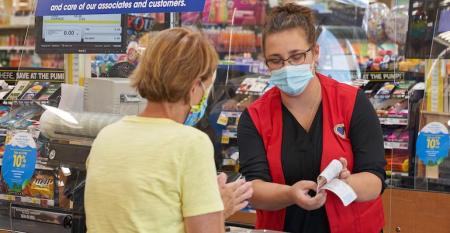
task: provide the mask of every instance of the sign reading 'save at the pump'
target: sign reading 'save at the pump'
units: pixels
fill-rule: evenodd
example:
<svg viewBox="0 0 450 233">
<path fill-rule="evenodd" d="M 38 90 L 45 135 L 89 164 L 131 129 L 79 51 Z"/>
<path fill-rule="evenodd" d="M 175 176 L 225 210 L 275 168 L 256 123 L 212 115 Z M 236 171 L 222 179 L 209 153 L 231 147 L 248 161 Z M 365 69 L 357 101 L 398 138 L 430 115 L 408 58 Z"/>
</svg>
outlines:
<svg viewBox="0 0 450 233">
<path fill-rule="evenodd" d="M 36 16 L 61 15 L 77 15 L 100 14 L 115 14 L 138 13 L 163 12 L 196 12 L 203 11 L 205 0 L 38 0 L 36 12 Z"/>
</svg>

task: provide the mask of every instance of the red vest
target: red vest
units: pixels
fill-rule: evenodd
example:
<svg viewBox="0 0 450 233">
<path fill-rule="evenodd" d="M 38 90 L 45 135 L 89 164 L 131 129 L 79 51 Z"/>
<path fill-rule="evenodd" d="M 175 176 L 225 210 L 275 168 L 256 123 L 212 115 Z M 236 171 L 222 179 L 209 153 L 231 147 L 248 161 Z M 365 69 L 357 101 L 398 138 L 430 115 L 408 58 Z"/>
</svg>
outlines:
<svg viewBox="0 0 450 233">
<path fill-rule="evenodd" d="M 322 89 L 323 123 L 323 150 L 321 164 L 321 171 L 334 159 L 338 159 L 342 157 L 346 158 L 348 162 L 348 169 L 352 172 L 354 163 L 351 141 L 348 139 L 349 129 L 357 93 L 357 89 L 348 85 L 343 84 L 322 75 L 318 74 Z M 248 108 L 249 113 L 255 126 L 262 138 L 265 146 L 271 176 L 274 183 L 285 184 L 281 155 L 283 129 L 281 96 L 279 88 L 273 88 Z M 329 222 L 331 233 L 379 233 L 384 224 L 384 216 L 381 196 L 374 201 L 364 202 L 355 202 L 345 207 L 337 196 L 329 192 L 325 206 Z M 276 211 L 269 211 L 257 210 L 257 219 L 256 228 L 282 231 L 284 228 L 286 209 Z M 342 134 L 335 133 L 335 127 L 344 125 L 346 137 L 342 138 Z"/>
</svg>

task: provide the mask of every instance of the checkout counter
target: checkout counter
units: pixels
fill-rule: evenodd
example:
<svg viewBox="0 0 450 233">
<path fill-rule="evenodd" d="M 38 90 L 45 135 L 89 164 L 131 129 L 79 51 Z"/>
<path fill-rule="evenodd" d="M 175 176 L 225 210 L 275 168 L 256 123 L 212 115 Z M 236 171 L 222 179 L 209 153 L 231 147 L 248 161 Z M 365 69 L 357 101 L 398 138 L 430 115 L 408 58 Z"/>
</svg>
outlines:
<svg viewBox="0 0 450 233">
<path fill-rule="evenodd" d="M 105 127 L 119 120 L 125 115 L 134 115 L 140 112 L 146 105 L 145 101 L 130 87 L 128 79 L 114 78 L 96 78 L 86 80 L 84 91 L 84 112 L 77 112 L 63 111 L 57 108 L 47 107 L 40 119 L 41 125 L 41 132 L 40 141 L 44 144 L 41 156 L 46 162 L 46 166 L 54 172 L 58 185 L 55 189 L 55 206 L 43 208 L 39 206 L 31 205 L 15 204 L 5 207 L 3 211 L 6 218 L 0 217 L 0 228 L 24 232 L 45 233 L 61 232 L 82 233 L 86 232 L 84 208 L 84 189 L 86 173 L 85 163 L 93 141 L 99 132 Z M 272 232 L 274 231 L 256 231 L 245 227 L 226 226 L 226 232 L 235 233 Z"/>
</svg>

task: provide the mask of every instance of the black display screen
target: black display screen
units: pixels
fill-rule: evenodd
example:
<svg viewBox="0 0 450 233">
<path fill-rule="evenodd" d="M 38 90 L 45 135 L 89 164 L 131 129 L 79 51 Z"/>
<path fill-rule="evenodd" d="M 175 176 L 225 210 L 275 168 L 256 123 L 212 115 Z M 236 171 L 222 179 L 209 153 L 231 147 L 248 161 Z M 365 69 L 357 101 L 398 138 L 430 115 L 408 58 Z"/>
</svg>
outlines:
<svg viewBox="0 0 450 233">
<path fill-rule="evenodd" d="M 36 39 L 36 53 L 43 53 L 126 53 L 127 15 L 111 14 L 109 15 L 87 15 L 65 16 L 50 16 L 36 17 L 37 32 Z"/>
</svg>

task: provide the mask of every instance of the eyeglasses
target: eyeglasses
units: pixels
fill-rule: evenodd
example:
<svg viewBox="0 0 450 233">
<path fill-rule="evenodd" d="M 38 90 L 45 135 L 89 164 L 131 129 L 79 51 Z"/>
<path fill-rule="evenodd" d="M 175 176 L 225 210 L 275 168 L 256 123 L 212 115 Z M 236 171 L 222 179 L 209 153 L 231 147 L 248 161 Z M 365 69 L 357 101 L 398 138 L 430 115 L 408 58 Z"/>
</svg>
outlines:
<svg viewBox="0 0 450 233">
<path fill-rule="evenodd" d="M 311 51 L 313 47 L 312 45 L 309 49 L 304 52 L 294 54 L 290 56 L 286 59 L 280 58 L 276 58 L 266 59 L 266 65 L 267 65 L 269 69 L 274 70 L 280 69 L 285 66 L 285 62 L 287 62 L 291 65 L 300 65 L 304 63 L 306 59 L 307 53 Z"/>
</svg>

